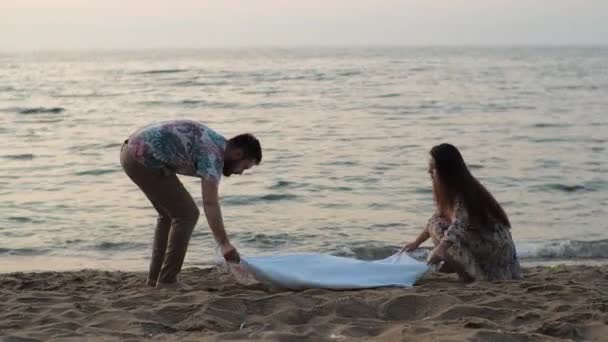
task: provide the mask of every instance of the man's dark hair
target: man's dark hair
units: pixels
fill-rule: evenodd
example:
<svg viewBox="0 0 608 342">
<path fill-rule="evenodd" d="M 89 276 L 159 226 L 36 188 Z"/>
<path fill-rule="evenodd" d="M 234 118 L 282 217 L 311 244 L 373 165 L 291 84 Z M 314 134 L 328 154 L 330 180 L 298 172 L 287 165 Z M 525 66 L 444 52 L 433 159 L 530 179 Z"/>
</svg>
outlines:
<svg viewBox="0 0 608 342">
<path fill-rule="evenodd" d="M 254 159 L 256 162 L 256 164 L 260 164 L 262 157 L 262 152 L 261 145 L 258 139 L 251 134 L 247 133 L 238 135 L 230 139 L 229 142 L 234 147 L 242 149 L 245 159 Z"/>
</svg>

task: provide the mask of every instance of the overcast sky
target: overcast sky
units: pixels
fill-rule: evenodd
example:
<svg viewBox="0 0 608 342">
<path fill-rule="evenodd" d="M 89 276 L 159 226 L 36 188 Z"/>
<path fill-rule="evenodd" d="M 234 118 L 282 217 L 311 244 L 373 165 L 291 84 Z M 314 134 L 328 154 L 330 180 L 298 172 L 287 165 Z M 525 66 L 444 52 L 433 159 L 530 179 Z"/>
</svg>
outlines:
<svg viewBox="0 0 608 342">
<path fill-rule="evenodd" d="M 435 45 L 581 45 L 608 44 L 608 0 L 319 0 L 74 0 L 0 0 L 0 50 L 33 49 L 144 48 L 181 47 L 188 48 L 266 46 Z"/>
</svg>

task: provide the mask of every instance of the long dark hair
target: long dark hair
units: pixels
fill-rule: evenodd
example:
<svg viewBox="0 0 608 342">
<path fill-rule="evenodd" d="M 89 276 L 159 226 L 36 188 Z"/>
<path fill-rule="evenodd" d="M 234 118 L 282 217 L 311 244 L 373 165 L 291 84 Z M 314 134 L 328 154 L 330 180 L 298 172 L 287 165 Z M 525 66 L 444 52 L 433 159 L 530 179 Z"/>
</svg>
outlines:
<svg viewBox="0 0 608 342">
<path fill-rule="evenodd" d="M 440 212 L 446 209 L 453 209 L 456 199 L 459 198 L 463 201 L 471 221 L 476 223 L 484 227 L 490 227 L 492 219 L 510 227 L 509 219 L 501 206 L 489 192 L 470 172 L 462 156 L 456 147 L 450 144 L 444 143 L 436 146 L 431 149 L 430 154 L 434 160 L 436 172 L 439 179 L 434 181 L 434 190 L 435 200 Z"/>
</svg>

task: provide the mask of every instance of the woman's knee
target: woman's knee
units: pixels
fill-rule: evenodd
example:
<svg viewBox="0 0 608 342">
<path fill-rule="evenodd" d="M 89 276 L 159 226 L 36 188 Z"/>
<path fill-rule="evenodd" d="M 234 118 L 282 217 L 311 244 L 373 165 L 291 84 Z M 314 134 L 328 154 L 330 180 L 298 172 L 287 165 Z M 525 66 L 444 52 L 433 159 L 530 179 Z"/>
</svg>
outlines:
<svg viewBox="0 0 608 342">
<path fill-rule="evenodd" d="M 450 273 L 456 273 L 462 282 L 471 282 L 475 280 L 474 276 L 467 271 L 467 268 L 463 261 L 456 258 L 448 251 L 443 259 L 446 270 L 450 270 Z"/>
<path fill-rule="evenodd" d="M 427 228 L 429 234 L 435 245 L 439 244 L 439 243 L 444 236 L 444 234 L 447 228 L 442 225 L 437 223 L 432 223 L 434 224 L 429 224 Z"/>
</svg>

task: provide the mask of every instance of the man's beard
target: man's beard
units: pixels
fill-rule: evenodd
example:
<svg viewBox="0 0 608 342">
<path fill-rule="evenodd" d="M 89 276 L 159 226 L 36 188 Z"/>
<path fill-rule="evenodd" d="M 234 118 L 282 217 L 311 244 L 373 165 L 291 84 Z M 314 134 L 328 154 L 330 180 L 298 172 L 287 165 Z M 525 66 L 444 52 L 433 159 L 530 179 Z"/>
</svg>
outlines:
<svg viewBox="0 0 608 342">
<path fill-rule="evenodd" d="M 227 177 L 231 177 L 230 176 L 233 172 L 236 161 L 230 160 L 224 160 L 223 171 L 223 175 Z"/>
</svg>

